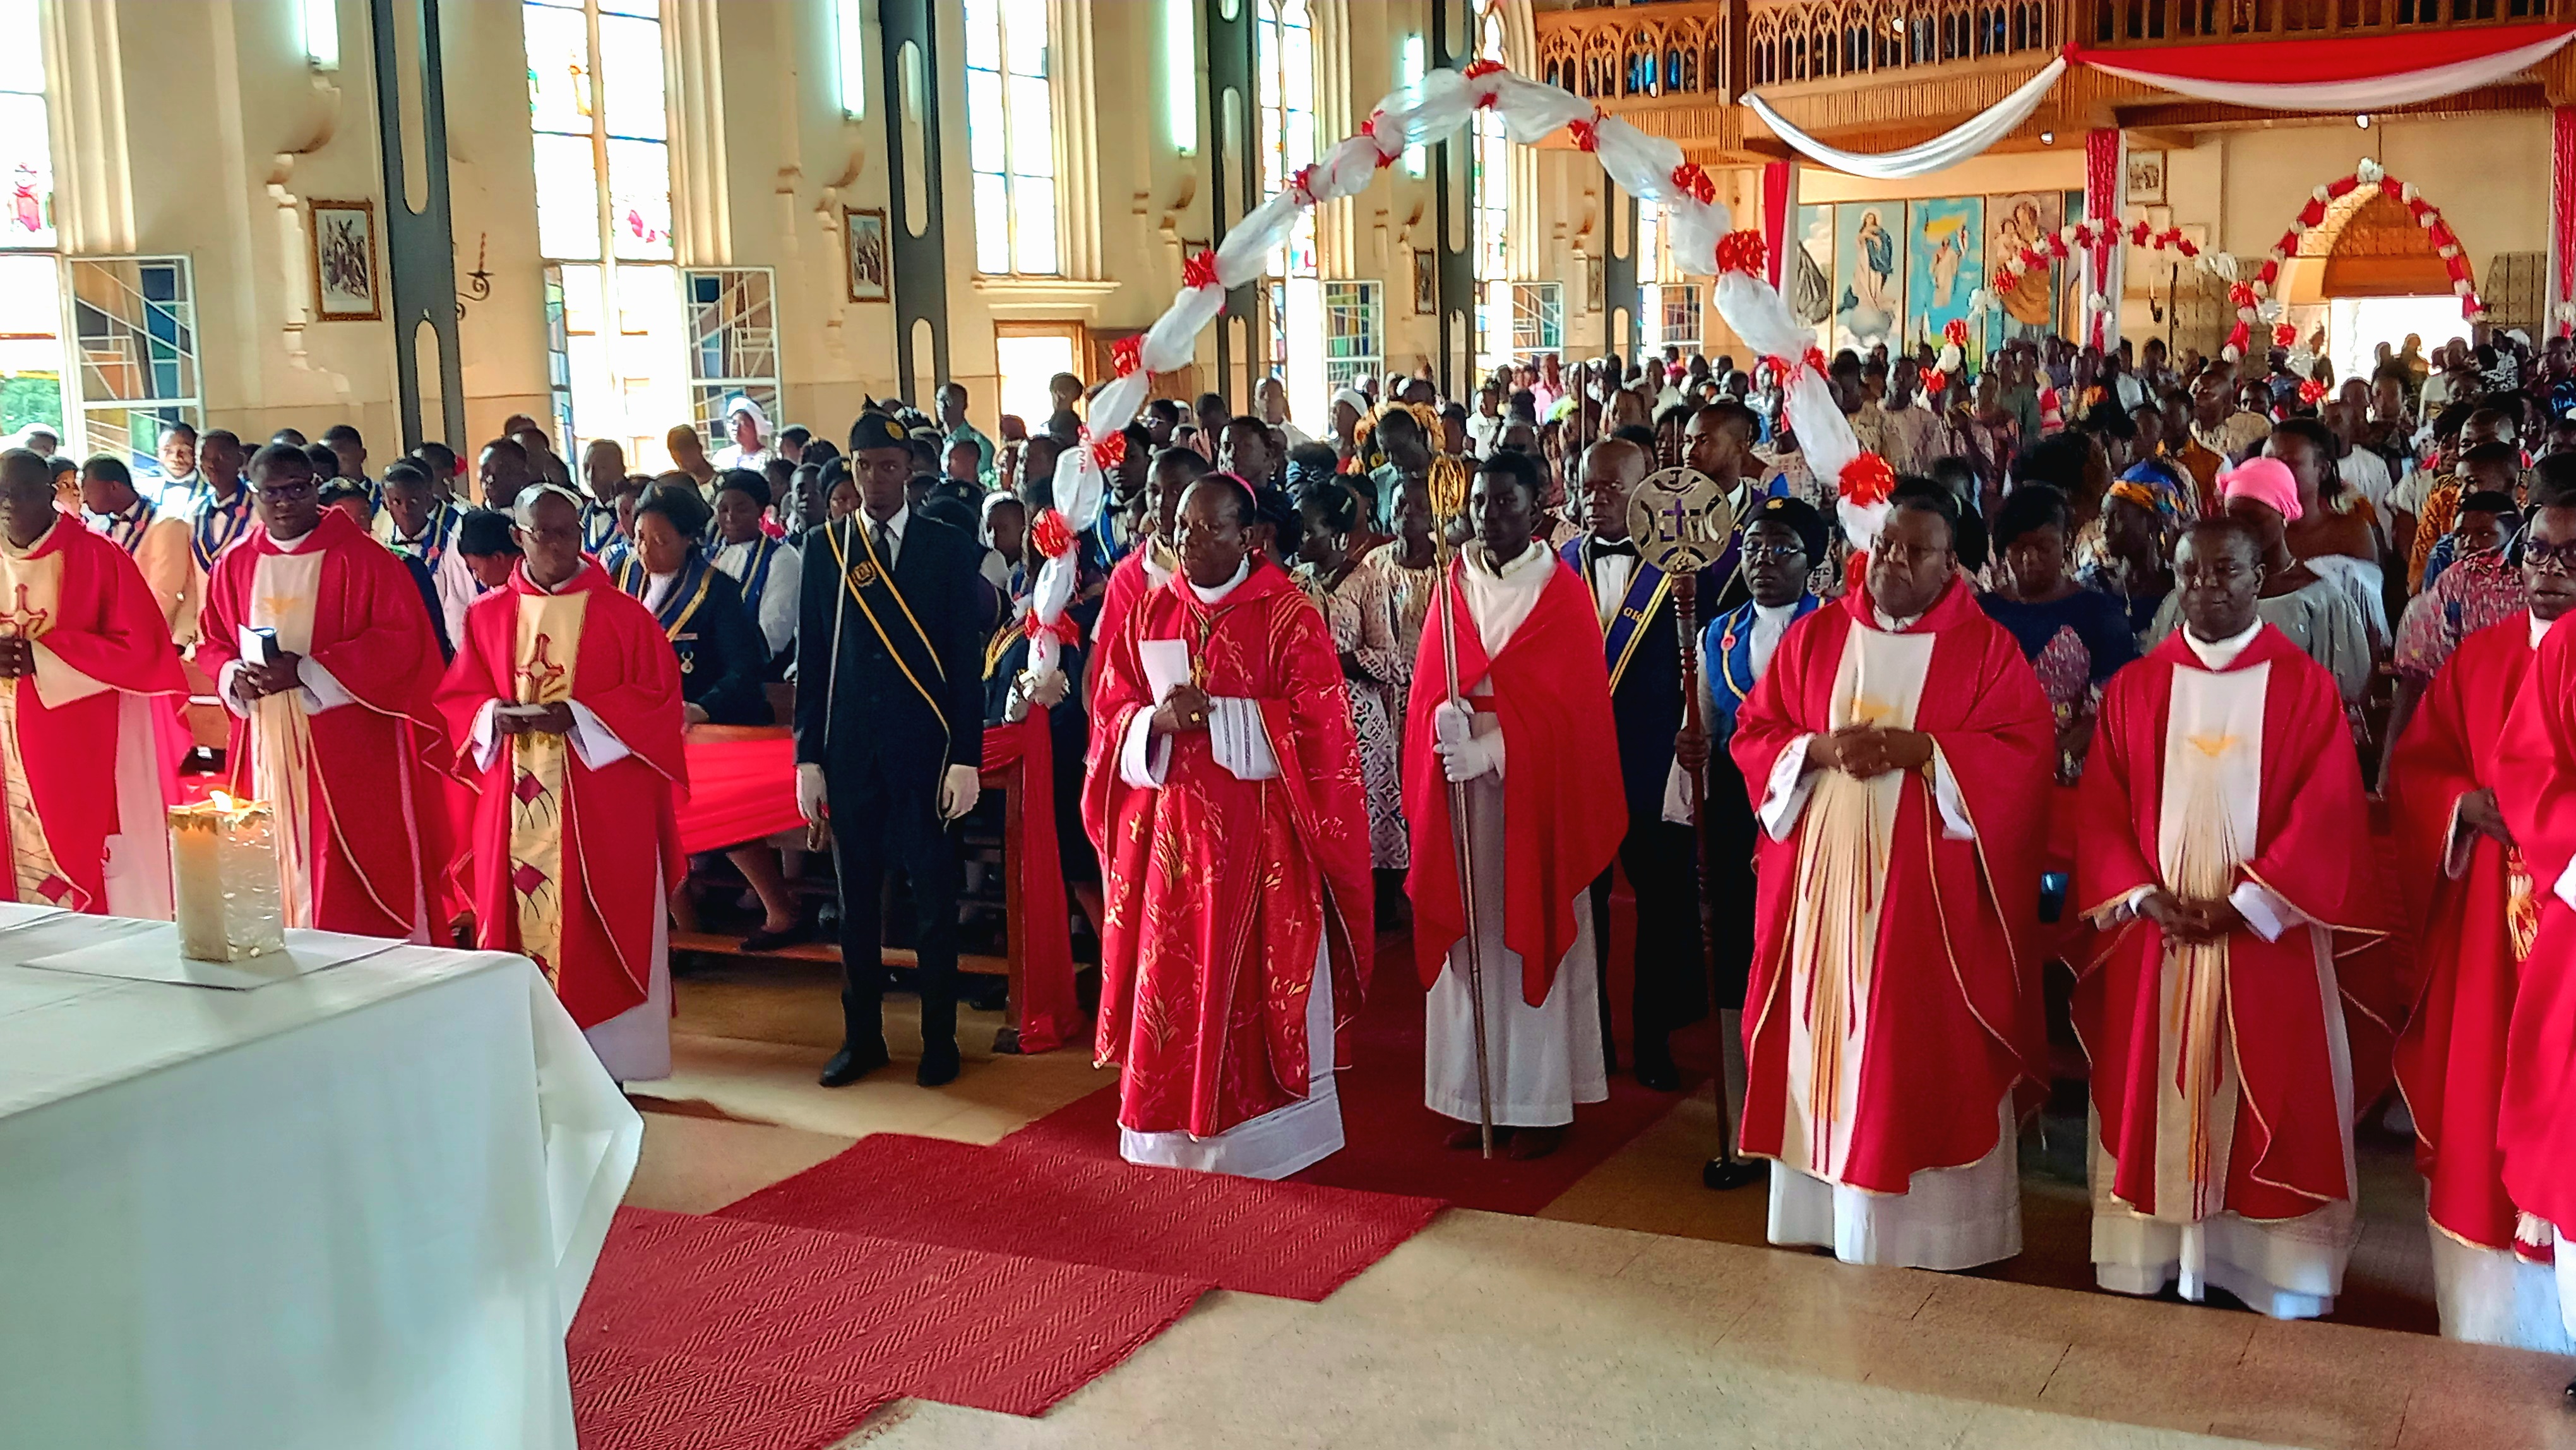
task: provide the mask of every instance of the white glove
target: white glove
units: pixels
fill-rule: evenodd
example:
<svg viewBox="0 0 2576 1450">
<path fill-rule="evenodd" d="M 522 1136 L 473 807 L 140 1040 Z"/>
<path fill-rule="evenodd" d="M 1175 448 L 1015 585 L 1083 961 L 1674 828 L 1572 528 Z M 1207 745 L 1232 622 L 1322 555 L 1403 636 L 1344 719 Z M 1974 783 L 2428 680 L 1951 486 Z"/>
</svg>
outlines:
<svg viewBox="0 0 2576 1450">
<path fill-rule="evenodd" d="M 1469 712 L 1445 701 L 1434 708 L 1435 750 L 1441 756 L 1445 778 L 1453 783 L 1463 783 L 1491 773 L 1500 778 L 1504 765 L 1503 736 L 1498 732 L 1479 737 L 1472 732 Z"/>
<path fill-rule="evenodd" d="M 1065 700 L 1069 690 L 1069 682 L 1064 671 L 1060 668 L 1051 670 L 1029 687 L 1026 695 L 1035 706 L 1051 708 Z"/>
<path fill-rule="evenodd" d="M 816 763 L 801 763 L 797 769 L 797 801 L 800 814 L 809 825 L 823 825 L 828 818 L 827 793 L 823 767 Z"/>
<path fill-rule="evenodd" d="M 963 817 L 974 808 L 980 796 L 980 773 L 975 766 L 959 764 L 948 767 L 941 786 L 939 807 L 942 820 L 953 821 Z"/>
</svg>

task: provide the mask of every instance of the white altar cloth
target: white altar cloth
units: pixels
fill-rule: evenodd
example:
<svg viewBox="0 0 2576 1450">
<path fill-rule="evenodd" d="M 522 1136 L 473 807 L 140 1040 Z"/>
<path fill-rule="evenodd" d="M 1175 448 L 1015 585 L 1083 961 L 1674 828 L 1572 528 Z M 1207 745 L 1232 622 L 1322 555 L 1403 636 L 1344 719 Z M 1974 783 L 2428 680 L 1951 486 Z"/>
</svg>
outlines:
<svg viewBox="0 0 2576 1450">
<path fill-rule="evenodd" d="M 524 957 L 408 946 L 252 991 L 231 991 L 32 970 L 16 963 L 80 947 L 108 930 L 99 918 L 59 917 L 0 932 L 0 1445 L 95 1450 L 344 1450 L 575 1449 L 563 1338 L 637 1158 L 642 1127 L 540 975 Z"/>
</svg>

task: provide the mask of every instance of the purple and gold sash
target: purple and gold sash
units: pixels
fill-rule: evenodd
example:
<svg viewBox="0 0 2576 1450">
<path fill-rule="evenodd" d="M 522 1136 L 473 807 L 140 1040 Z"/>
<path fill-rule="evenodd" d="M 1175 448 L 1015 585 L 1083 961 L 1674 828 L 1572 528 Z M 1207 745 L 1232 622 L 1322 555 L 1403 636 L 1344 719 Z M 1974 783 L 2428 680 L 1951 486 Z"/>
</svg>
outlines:
<svg viewBox="0 0 2576 1450">
<path fill-rule="evenodd" d="M 1615 694 L 1624 672 L 1641 641 L 1644 628 L 1663 605 L 1671 584 L 1663 570 L 1639 558 L 1618 612 L 1604 624 L 1604 649 L 1611 691 Z M 1591 577 L 1584 551 L 1585 538 L 1580 537 L 1561 546 L 1561 558 L 1590 584 Z"/>
</svg>

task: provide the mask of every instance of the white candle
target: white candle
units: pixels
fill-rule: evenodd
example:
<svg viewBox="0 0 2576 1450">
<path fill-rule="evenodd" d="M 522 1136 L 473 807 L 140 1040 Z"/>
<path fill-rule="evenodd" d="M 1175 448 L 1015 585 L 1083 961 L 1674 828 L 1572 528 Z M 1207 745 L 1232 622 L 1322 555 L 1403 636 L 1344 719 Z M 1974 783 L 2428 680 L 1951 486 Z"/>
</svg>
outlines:
<svg viewBox="0 0 2576 1450">
<path fill-rule="evenodd" d="M 169 809 L 176 920 L 184 958 L 209 961 L 233 961 L 283 951 L 284 913 L 274 819 L 270 807 L 262 802 L 238 801 L 218 791 L 208 802 Z"/>
</svg>

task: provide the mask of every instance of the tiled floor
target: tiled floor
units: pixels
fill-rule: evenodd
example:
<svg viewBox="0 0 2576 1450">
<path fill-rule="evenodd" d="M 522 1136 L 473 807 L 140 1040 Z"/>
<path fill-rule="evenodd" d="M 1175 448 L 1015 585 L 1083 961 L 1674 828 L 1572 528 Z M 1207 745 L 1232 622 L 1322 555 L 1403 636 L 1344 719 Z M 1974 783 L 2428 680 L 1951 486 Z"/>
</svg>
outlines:
<svg viewBox="0 0 2576 1450">
<path fill-rule="evenodd" d="M 1687 1101 L 1533 1219 L 1454 1210 L 1320 1305 L 1216 1292 L 1128 1362 L 1035 1421 L 915 1401 L 889 1408 L 848 1443 L 887 1447 L 1140 1447 L 1144 1450 L 1453 1446 L 2179 1447 L 2245 1443 L 2422 1450 L 2576 1449 L 2576 1417 L 2559 1404 L 2571 1362 L 2339 1324 L 2275 1324 L 2252 1315 L 1982 1277 L 1853 1268 L 1814 1255 L 1759 1248 L 1763 1190 L 1708 1194 L 1696 1176 L 1715 1134 L 1707 1098 Z M 812 1078 L 838 1033 L 828 973 L 768 966 L 683 977 L 673 1080 L 631 1089 L 648 1114 L 645 1152 L 629 1202 L 703 1212 L 820 1161 L 869 1131 L 907 1131 L 985 1143 L 1107 1082 L 1079 1048 L 1034 1059 L 971 1055 L 961 1080 L 939 1092 L 916 1089 L 900 1065 L 850 1089 L 823 1091 Z M 2026 1260 L 2080 1255 L 2081 1207 L 2033 1203 Z M 2407 1293 L 2401 1225 L 2388 1224 L 2375 1274 Z M 890 1002 L 889 1031 L 898 1059 L 908 1055 L 913 1024 Z M 999 1018 L 969 1013 L 960 1040 L 979 1049 Z M 2081 1281 L 2080 1263 L 2006 1275 Z"/>
</svg>

